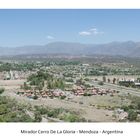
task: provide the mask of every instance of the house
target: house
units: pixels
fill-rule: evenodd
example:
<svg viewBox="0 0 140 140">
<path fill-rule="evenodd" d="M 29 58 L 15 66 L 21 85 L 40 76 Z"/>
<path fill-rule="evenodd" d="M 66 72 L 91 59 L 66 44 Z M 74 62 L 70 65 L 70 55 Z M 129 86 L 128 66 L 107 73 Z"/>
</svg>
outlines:
<svg viewBox="0 0 140 140">
<path fill-rule="evenodd" d="M 56 89 L 53 91 L 53 95 L 57 97 L 60 96 L 64 96 L 65 94 L 65 92 L 60 89 Z"/>
<path fill-rule="evenodd" d="M 92 91 L 92 95 L 97 95 L 97 90 L 93 89 Z"/>
<path fill-rule="evenodd" d="M 78 95 L 84 95 L 84 92 L 78 92 Z"/>
<path fill-rule="evenodd" d="M 134 83 L 136 87 L 140 87 L 140 83 Z"/>
<path fill-rule="evenodd" d="M 83 66 L 91 66 L 87 63 L 83 64 L 81 65 Z"/>
</svg>

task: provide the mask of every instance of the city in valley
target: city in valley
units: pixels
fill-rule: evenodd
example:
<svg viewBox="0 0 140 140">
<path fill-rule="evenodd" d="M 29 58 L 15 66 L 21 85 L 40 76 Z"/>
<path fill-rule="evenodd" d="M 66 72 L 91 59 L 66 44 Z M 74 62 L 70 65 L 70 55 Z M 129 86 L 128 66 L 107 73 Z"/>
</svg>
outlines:
<svg viewBox="0 0 140 140">
<path fill-rule="evenodd" d="M 139 32 L 140 9 L 94 9 L 0 9 L 0 122 L 140 122 L 140 44 Z"/>
<path fill-rule="evenodd" d="M 0 68 L 0 121 L 5 122 L 133 122 L 139 122 L 140 120 L 140 63 L 134 63 L 140 59 L 138 58 L 132 58 L 109 56 L 66 56 L 62 55 L 45 57 L 46 56 L 24 56 L 24 60 L 22 57 L 1 57 Z"/>
</svg>

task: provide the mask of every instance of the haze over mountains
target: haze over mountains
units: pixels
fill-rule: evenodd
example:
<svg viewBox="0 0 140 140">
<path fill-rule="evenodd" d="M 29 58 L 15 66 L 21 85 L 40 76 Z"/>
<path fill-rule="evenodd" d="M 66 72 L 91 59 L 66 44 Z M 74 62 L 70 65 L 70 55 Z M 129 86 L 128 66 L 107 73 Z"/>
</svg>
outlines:
<svg viewBox="0 0 140 140">
<path fill-rule="evenodd" d="M 80 55 L 92 55 L 96 54 L 103 55 L 109 55 L 114 56 L 119 55 L 123 56 L 136 57 L 140 57 L 140 42 L 126 41 L 128 42 L 113 42 L 105 44 L 84 44 L 78 43 L 62 42 L 58 42 L 50 43 L 46 45 L 37 45 L 18 47 L 0 47 L 0 56 L 23 55 L 43 54 L 61 54 Z"/>
</svg>

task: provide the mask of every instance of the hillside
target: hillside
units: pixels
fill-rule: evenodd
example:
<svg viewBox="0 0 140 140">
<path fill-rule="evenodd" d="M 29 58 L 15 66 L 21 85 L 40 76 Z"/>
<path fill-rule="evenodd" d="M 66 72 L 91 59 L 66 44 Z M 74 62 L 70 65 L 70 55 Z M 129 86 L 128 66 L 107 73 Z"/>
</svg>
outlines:
<svg viewBox="0 0 140 140">
<path fill-rule="evenodd" d="M 0 56 L 18 55 L 22 55 L 39 54 L 62 54 L 81 55 L 90 55 L 94 54 L 107 55 L 119 55 L 133 57 L 139 57 L 140 55 L 140 42 L 126 41 L 128 42 L 113 42 L 105 44 L 83 44 L 79 43 L 63 42 L 57 42 L 51 43 L 44 45 L 34 45 L 30 46 L 14 47 L 13 48 L 7 47 L 0 47 Z"/>
</svg>

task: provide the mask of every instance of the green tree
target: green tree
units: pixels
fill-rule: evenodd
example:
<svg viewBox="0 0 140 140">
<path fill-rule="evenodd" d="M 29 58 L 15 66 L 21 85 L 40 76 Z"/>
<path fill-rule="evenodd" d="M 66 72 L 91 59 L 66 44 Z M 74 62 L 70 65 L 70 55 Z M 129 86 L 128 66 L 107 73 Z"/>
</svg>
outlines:
<svg viewBox="0 0 140 140">
<path fill-rule="evenodd" d="M 131 121 L 135 121 L 137 118 L 137 112 L 136 112 L 133 110 L 129 110 L 128 113 L 128 119 Z"/>
<path fill-rule="evenodd" d="M 113 78 L 113 84 L 117 83 L 116 82 L 116 78 Z"/>
<path fill-rule="evenodd" d="M 103 76 L 103 82 L 106 82 L 106 78 L 107 77 Z"/>
<path fill-rule="evenodd" d="M 110 83 L 110 79 L 108 77 L 108 83 Z"/>
<path fill-rule="evenodd" d="M 4 88 L 0 88 L 0 94 L 1 94 L 6 90 Z"/>
<path fill-rule="evenodd" d="M 25 81 L 22 87 L 23 89 L 28 90 L 32 88 L 26 84 L 28 83 L 26 83 Z"/>
<path fill-rule="evenodd" d="M 35 112 L 35 122 L 41 122 L 42 121 L 42 117 L 40 113 L 41 112 Z"/>
<path fill-rule="evenodd" d="M 103 85 L 105 84 L 101 81 L 97 83 L 99 84 L 97 85 Z"/>
</svg>

